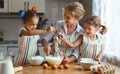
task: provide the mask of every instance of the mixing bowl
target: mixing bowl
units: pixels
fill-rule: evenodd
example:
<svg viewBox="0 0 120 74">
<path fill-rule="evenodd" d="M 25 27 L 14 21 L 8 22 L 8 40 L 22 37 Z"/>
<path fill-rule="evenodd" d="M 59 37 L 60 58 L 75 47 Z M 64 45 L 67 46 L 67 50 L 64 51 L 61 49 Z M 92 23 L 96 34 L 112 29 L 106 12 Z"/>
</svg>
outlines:
<svg viewBox="0 0 120 74">
<path fill-rule="evenodd" d="M 79 60 L 80 65 L 84 67 L 86 69 L 90 69 L 91 64 L 92 65 L 94 65 L 98 64 L 98 61 L 96 61 L 90 58 L 81 58 L 80 62 Z"/>
<path fill-rule="evenodd" d="M 52 66 L 54 65 L 59 66 L 61 63 L 63 59 L 63 57 L 61 56 L 56 57 L 54 56 L 47 56 L 46 59 L 48 63 Z"/>
<path fill-rule="evenodd" d="M 43 57 L 39 56 L 34 56 L 28 59 L 28 60 L 31 65 L 39 65 L 43 63 L 44 59 Z"/>
</svg>

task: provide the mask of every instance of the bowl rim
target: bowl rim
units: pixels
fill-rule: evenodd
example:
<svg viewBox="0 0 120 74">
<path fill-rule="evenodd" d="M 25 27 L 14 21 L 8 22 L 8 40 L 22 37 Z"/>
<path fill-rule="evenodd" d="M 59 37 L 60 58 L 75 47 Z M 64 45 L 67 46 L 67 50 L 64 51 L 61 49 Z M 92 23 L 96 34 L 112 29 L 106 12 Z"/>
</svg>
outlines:
<svg viewBox="0 0 120 74">
<path fill-rule="evenodd" d="M 42 56 L 40 56 L 36 55 L 38 56 L 33 56 L 27 59 L 29 60 L 33 60 L 44 59 Z M 40 58 L 35 58 L 38 57 Z"/>
</svg>

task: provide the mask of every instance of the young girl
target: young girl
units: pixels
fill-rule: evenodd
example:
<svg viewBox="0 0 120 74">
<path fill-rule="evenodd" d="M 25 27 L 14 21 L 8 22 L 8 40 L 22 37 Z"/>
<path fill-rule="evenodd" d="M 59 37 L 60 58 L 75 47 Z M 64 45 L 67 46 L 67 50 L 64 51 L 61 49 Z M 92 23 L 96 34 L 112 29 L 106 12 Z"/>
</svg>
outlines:
<svg viewBox="0 0 120 74">
<path fill-rule="evenodd" d="M 19 50 L 18 54 L 19 54 L 16 60 L 15 64 L 17 64 L 21 65 L 22 64 L 26 64 L 27 63 L 27 59 L 35 55 L 37 51 L 37 41 L 39 38 L 39 34 L 43 34 L 54 31 L 54 28 L 52 27 L 47 28 L 49 29 L 43 30 L 38 30 L 36 29 L 38 21 L 39 21 L 39 17 L 38 16 L 35 12 L 31 10 L 27 10 L 26 12 L 22 11 L 20 11 L 20 15 L 21 15 L 23 21 L 24 27 L 21 28 L 19 33 L 18 44 Z"/>
<path fill-rule="evenodd" d="M 100 32 L 102 35 L 106 33 L 107 32 L 107 28 L 105 26 L 101 25 L 101 21 L 99 17 L 97 16 L 91 16 L 93 17 L 89 17 L 85 22 L 84 27 L 85 32 L 79 36 L 79 38 L 73 43 L 67 42 L 69 41 L 60 34 L 59 37 L 61 37 L 62 40 L 71 47 L 74 47 L 72 48 L 79 46 L 80 44 L 80 49 L 81 57 L 84 58 L 92 58 L 98 61 L 100 61 L 102 57 L 103 51 L 104 46 L 102 37 L 99 36 L 101 35 L 97 33 L 102 26 L 102 28 Z"/>
</svg>

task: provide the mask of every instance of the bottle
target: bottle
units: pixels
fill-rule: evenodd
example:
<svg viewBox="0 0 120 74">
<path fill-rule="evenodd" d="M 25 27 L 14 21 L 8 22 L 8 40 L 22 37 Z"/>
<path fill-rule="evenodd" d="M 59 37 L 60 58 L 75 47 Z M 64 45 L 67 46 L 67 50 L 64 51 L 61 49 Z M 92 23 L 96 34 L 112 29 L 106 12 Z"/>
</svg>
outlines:
<svg viewBox="0 0 120 74">
<path fill-rule="evenodd" d="M 1 72 L 2 70 L 1 74 L 15 74 L 12 61 L 11 56 L 6 56 L 6 57 L 3 62 L 2 65 L 2 69 Z"/>
</svg>

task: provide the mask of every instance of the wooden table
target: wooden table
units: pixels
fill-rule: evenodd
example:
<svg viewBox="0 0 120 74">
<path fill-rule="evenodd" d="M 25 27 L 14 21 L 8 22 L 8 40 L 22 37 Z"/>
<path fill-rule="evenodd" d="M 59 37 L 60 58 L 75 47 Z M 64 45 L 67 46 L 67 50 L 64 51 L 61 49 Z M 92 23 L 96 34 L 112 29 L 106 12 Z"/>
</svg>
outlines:
<svg viewBox="0 0 120 74">
<path fill-rule="evenodd" d="M 23 66 L 23 70 L 15 73 L 16 74 L 92 74 L 90 70 L 86 71 L 81 70 L 79 65 L 74 64 L 70 64 L 69 67 L 69 69 L 58 69 L 54 70 L 49 67 L 48 69 L 43 69 L 42 66 Z"/>
<path fill-rule="evenodd" d="M 23 70 L 22 71 L 17 72 L 15 74 L 92 74 L 92 72 L 90 70 L 81 70 L 81 66 L 77 64 L 73 64 L 73 63 L 72 64 L 69 64 L 69 69 L 56 69 L 56 70 L 51 69 L 51 67 L 48 68 L 48 69 L 43 69 L 43 67 L 42 66 L 23 66 Z M 114 66 L 116 68 L 116 73 L 115 74 L 120 74 L 120 68 L 118 68 L 118 67 L 113 65 L 112 66 Z M 109 63 L 105 63 L 105 64 L 109 64 Z M 111 64 L 110 64 L 111 65 Z"/>
</svg>

